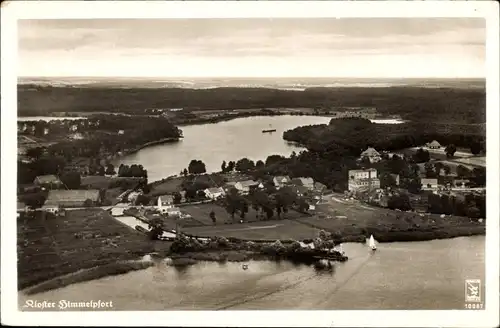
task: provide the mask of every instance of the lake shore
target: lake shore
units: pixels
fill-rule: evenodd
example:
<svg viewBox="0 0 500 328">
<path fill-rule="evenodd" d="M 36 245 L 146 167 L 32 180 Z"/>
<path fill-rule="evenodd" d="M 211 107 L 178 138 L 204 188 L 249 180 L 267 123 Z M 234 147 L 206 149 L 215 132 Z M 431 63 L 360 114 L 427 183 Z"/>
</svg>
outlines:
<svg viewBox="0 0 500 328">
<path fill-rule="evenodd" d="M 33 286 L 32 286 L 20 291 L 26 295 L 31 295 L 44 292 L 55 289 L 61 288 L 73 284 L 103 278 L 109 276 L 124 274 L 133 271 L 145 269 L 154 265 L 152 261 L 135 260 L 137 261 L 116 262 L 88 269 L 82 269 L 72 273 L 54 278 Z"/>
</svg>

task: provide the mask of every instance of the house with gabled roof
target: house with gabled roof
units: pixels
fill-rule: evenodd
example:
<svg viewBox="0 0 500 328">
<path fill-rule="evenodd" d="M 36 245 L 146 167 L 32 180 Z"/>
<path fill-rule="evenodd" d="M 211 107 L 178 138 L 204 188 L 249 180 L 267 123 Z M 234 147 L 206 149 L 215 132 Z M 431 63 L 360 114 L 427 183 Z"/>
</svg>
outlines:
<svg viewBox="0 0 500 328">
<path fill-rule="evenodd" d="M 50 190 L 46 201 L 44 205 L 46 207 L 52 206 L 53 207 L 75 207 L 96 206 L 100 204 L 101 200 L 101 196 L 99 190 L 93 189 L 88 190 Z"/>
<path fill-rule="evenodd" d="M 381 154 L 372 147 L 368 147 L 367 149 L 360 154 L 360 156 L 359 160 L 361 160 L 367 157 L 370 162 L 371 163 L 379 162 L 382 158 L 381 159 Z"/>
<path fill-rule="evenodd" d="M 291 182 L 291 180 L 289 176 L 275 176 L 273 179 L 273 183 L 277 189 L 278 189 L 287 185 Z"/>
<path fill-rule="evenodd" d="M 422 190 L 437 190 L 438 188 L 438 179 L 436 178 L 422 178 L 421 181 Z"/>
<path fill-rule="evenodd" d="M 249 193 L 251 188 L 255 188 L 259 186 L 259 182 L 252 180 L 244 180 L 246 181 L 241 181 L 237 182 L 234 186 L 240 193 L 247 194 Z"/>
<path fill-rule="evenodd" d="M 47 188 L 52 189 L 52 188 L 56 189 L 62 186 L 63 184 L 61 180 L 55 175 L 40 175 L 42 176 L 37 176 L 34 181 L 34 184 L 38 186 Z"/>
<path fill-rule="evenodd" d="M 223 188 L 221 187 L 215 187 L 211 188 L 208 188 L 204 190 L 205 194 L 205 196 L 209 199 L 215 200 L 224 196 L 225 194 L 225 192 Z"/>
<path fill-rule="evenodd" d="M 437 149 L 441 148 L 441 147 L 440 143 L 436 140 L 434 140 L 431 142 L 426 144 L 427 147 L 431 149 Z"/>
</svg>

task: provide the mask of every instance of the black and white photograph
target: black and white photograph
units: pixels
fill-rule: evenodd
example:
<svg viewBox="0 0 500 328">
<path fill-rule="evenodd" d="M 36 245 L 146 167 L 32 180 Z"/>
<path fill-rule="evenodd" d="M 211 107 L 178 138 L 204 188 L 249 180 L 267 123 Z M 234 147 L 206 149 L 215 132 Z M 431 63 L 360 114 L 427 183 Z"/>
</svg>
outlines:
<svg viewBox="0 0 500 328">
<path fill-rule="evenodd" d="M 80 314 L 101 312 L 110 320 L 130 311 L 157 311 L 168 320 L 170 313 L 191 323 L 203 313 L 222 316 L 237 311 L 229 322 L 237 326 L 308 325 L 345 326 L 385 324 L 368 320 L 372 313 L 390 321 L 387 309 L 402 313 L 398 326 L 417 324 L 426 318 L 406 310 L 438 310 L 448 314 L 429 323 L 449 322 L 448 327 L 464 324 L 458 316 L 484 318 L 484 327 L 498 324 L 498 141 L 498 62 L 498 30 L 491 32 L 491 19 L 498 24 L 498 5 L 468 3 L 453 15 L 443 9 L 442 16 L 408 10 L 386 17 L 367 7 L 363 12 L 325 11 L 309 16 L 292 2 L 275 4 L 271 10 L 244 11 L 253 4 L 231 3 L 232 14 L 219 14 L 225 5 L 200 2 L 208 11 L 195 10 L 194 3 L 164 8 L 165 18 L 135 2 L 153 16 L 120 14 L 118 4 L 110 4 L 106 12 L 98 10 L 99 2 L 82 4 L 83 14 L 67 3 L 59 16 L 35 10 L 18 14 L 14 20 L 12 64 L 7 63 L 2 43 L 2 70 L 9 64 L 9 76 L 2 75 L 2 303 L 27 320 L 41 314 L 54 326 L 62 312 Z M 301 317 L 295 324 L 290 317 L 267 322 L 265 316 L 281 311 Z M 217 326 L 217 322 L 202 318 L 195 325 Z M 294 15 L 282 15 L 288 6 L 295 8 Z M 315 318 L 313 310 L 320 310 L 325 319 Z M 452 9 L 453 1 L 439 2 Z M 134 324 L 123 319 L 115 325 Z M 355 315 L 346 310 L 364 311 Z"/>
</svg>

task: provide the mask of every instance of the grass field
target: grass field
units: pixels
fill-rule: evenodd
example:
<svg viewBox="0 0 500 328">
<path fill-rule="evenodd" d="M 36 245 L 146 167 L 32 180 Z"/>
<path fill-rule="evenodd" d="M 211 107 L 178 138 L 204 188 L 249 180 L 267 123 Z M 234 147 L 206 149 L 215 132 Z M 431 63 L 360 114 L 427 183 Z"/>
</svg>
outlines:
<svg viewBox="0 0 500 328">
<path fill-rule="evenodd" d="M 158 196 L 168 194 L 172 194 L 172 193 L 181 191 L 181 185 L 184 180 L 184 177 L 179 177 L 175 178 L 171 178 L 152 184 L 151 192 L 147 195 L 154 196 Z"/>
<path fill-rule="evenodd" d="M 318 234 L 319 230 L 295 221 L 285 219 L 283 220 L 275 220 L 246 223 L 239 223 L 223 225 L 201 227 L 183 228 L 183 233 L 199 236 L 221 236 L 239 238 L 249 240 L 266 240 L 289 239 L 294 239 L 299 240 L 315 238 Z"/>
<path fill-rule="evenodd" d="M 318 205 L 316 210 L 317 214 L 312 217 L 299 218 L 297 221 L 319 229 L 324 229 L 333 232 L 338 232 L 343 236 L 353 236 L 361 234 L 373 234 L 380 239 L 391 239 L 391 234 L 395 235 L 402 232 L 409 233 L 413 233 L 416 237 L 420 233 L 427 233 L 431 232 L 435 233 L 455 235 L 466 235 L 479 233 L 484 232 L 485 227 L 484 223 L 479 223 L 465 217 L 447 216 L 443 218 L 436 214 L 425 214 L 422 216 L 416 213 L 395 211 L 371 206 L 354 201 L 345 201 L 341 195 L 335 194 L 331 197 L 328 197 L 325 203 Z"/>
<path fill-rule="evenodd" d="M 17 223 L 18 259 L 18 287 L 21 289 L 58 276 L 101 265 L 113 263 L 117 261 L 135 259 L 153 250 L 153 244 L 142 234 L 113 219 L 109 214 L 102 210 L 92 209 L 68 211 L 65 217 L 49 217 L 45 219 L 40 216 L 33 218 L 20 218 Z M 78 239 L 75 235 L 76 233 L 83 234 Z"/>
<path fill-rule="evenodd" d="M 198 221 L 199 221 L 206 225 L 214 225 L 209 215 L 212 210 L 213 210 L 216 216 L 217 224 L 218 225 L 226 223 L 235 223 L 240 221 L 241 219 L 238 213 L 234 216 L 234 221 L 224 207 L 221 206 L 214 203 L 207 203 L 209 204 L 188 205 L 181 208 L 183 212 L 189 214 Z M 251 207 L 249 207 L 249 212 L 245 214 L 244 222 L 255 222 L 264 221 L 268 222 L 265 218 L 257 217 L 257 212 Z M 281 213 L 281 219 L 296 219 L 302 217 L 304 215 L 292 210 L 285 214 Z M 278 219 L 276 213 L 272 219 Z"/>
</svg>

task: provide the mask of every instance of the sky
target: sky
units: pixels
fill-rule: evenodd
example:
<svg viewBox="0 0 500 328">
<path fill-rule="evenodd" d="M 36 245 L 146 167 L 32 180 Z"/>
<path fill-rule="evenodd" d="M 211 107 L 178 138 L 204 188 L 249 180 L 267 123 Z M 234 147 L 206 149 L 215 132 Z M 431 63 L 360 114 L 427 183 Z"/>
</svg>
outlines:
<svg viewBox="0 0 500 328">
<path fill-rule="evenodd" d="M 210 19 L 128 19 L 19 20 L 18 25 L 18 76 L 33 77 L 67 76 L 78 77 L 295 77 L 429 78 L 482 78 L 486 76 L 485 63 L 486 28 L 484 19 L 474 18 L 290 18 Z"/>
</svg>

